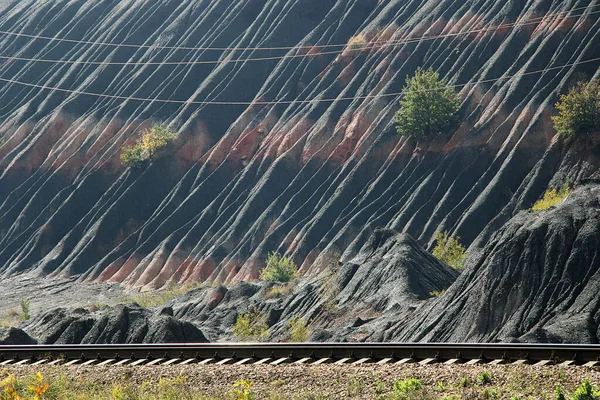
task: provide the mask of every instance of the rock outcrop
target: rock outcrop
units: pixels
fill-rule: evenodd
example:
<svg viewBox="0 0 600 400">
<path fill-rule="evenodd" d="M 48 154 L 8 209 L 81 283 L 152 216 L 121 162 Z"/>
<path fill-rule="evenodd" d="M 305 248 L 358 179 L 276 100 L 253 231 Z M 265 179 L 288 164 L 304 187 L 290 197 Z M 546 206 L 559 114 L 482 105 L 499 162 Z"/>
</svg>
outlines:
<svg viewBox="0 0 600 400">
<path fill-rule="evenodd" d="M 107 344 L 130 343 L 175 343 L 192 342 L 199 343 L 208 341 L 201 330 L 192 323 L 185 321 L 181 321 L 173 317 L 173 310 L 168 308 L 156 312 L 136 305 L 120 305 L 113 308 L 109 307 L 105 309 L 93 312 L 81 308 L 72 310 L 57 309 L 38 317 L 29 323 L 25 328 L 29 333 L 38 338 L 40 343 L 47 344 L 83 344 L 100 343 Z"/>
<path fill-rule="evenodd" d="M 39 343 L 34 339 L 21 329 L 14 327 L 10 327 L 12 328 L 4 329 L 0 328 L 0 345 L 34 345 Z"/>
<path fill-rule="evenodd" d="M 471 258 L 467 268 L 441 298 L 433 300 L 406 319 L 390 328 L 385 338 L 397 340 L 442 341 L 469 341 L 476 342 L 501 341 L 598 343 L 600 339 L 600 299 L 597 294 L 600 287 L 600 183 L 590 183 L 576 190 L 557 206 L 545 211 L 522 211 L 497 232 L 478 255 Z"/>
<path fill-rule="evenodd" d="M 590 177 L 599 167 L 598 147 L 556 142 L 549 118 L 558 95 L 580 76 L 597 77 L 600 22 L 595 2 L 501 1 L 252 0 L 248 1 L 112 0 L 1 1 L 0 7 L 0 55 L 7 58 L 0 68 L 0 277 L 27 271 L 40 275 L 77 276 L 84 280 L 102 280 L 155 289 L 168 282 L 207 281 L 218 284 L 256 278 L 269 250 L 291 255 L 304 273 L 316 275 L 324 261 L 339 253 L 344 262 L 352 259 L 379 225 L 412 235 L 420 244 L 429 244 L 437 230 L 447 230 L 478 248 L 518 211 L 529 206 L 550 185 Z M 460 89 L 462 125 L 452 134 L 419 141 L 400 138 L 391 122 L 406 78 L 419 66 L 432 67 Z M 141 129 L 161 120 L 179 133 L 179 138 L 140 170 L 124 169 L 119 158 L 122 147 L 133 143 Z"/>
</svg>

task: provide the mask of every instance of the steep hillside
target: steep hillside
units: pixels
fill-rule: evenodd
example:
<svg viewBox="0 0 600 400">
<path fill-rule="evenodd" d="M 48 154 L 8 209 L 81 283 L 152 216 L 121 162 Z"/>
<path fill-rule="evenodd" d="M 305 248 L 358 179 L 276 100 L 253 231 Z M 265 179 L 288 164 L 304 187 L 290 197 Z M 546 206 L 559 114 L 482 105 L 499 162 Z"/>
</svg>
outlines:
<svg viewBox="0 0 600 400">
<path fill-rule="evenodd" d="M 556 139 L 549 119 L 556 97 L 580 76 L 597 77 L 600 64 L 600 5 L 599 1 L 397 0 L 215 0 L 16 0 L 2 3 L 0 17 L 0 105 L 0 277 L 28 271 L 41 275 L 79 276 L 83 280 L 108 280 L 136 286 L 159 287 L 170 281 L 237 281 L 257 276 L 269 250 L 290 254 L 306 273 L 315 274 L 333 257 L 351 260 L 378 226 L 411 234 L 425 246 L 439 229 L 459 234 L 475 253 L 507 220 L 538 198 L 548 185 L 579 181 L 597 172 L 600 162 L 596 137 L 566 144 Z M 391 121 L 405 80 L 418 66 L 433 67 L 453 84 L 460 85 L 462 125 L 451 135 L 417 142 L 398 137 Z M 119 158 L 122 147 L 133 142 L 141 129 L 161 119 L 180 134 L 177 140 L 140 171 L 123 168 Z"/>
<path fill-rule="evenodd" d="M 175 338 L 206 338 L 211 341 L 233 340 L 232 327 L 240 314 L 258 310 L 269 327 L 269 339 L 273 341 L 289 340 L 291 322 L 300 317 L 309 322 L 310 341 L 382 341 L 487 342 L 502 341 L 596 343 L 600 341 L 600 301 L 597 295 L 600 284 L 600 180 L 577 188 L 556 207 L 542 211 L 522 211 L 502 227 L 479 253 L 470 258 L 464 271 L 460 275 L 422 249 L 410 236 L 387 229 L 377 229 L 356 256 L 341 267 L 335 276 L 301 277 L 283 286 L 270 282 L 241 282 L 229 287 L 203 287 L 176 298 L 165 307 L 148 310 L 135 306 L 120 306 L 94 310 L 54 310 L 39 316 L 22 326 L 27 333 L 45 343 L 62 342 L 171 341 Z M 5 331 L 6 341 L 27 341 L 31 339 L 21 331 Z M 436 298 L 433 292 L 443 292 Z"/>
<path fill-rule="evenodd" d="M 466 270 L 442 297 L 431 302 L 405 320 L 390 328 L 387 338 L 432 341 L 507 341 L 600 343 L 600 302 L 597 295 L 600 281 L 600 185 L 597 181 L 578 189 L 556 207 L 546 211 L 524 211 L 517 215 L 492 237 L 479 256 L 472 258 Z"/>
</svg>

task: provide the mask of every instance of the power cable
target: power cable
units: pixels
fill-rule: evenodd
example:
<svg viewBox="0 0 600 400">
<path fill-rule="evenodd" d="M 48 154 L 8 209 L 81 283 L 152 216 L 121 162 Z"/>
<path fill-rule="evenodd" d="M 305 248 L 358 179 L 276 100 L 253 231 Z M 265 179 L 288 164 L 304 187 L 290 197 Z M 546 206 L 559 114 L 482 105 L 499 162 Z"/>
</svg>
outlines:
<svg viewBox="0 0 600 400">
<path fill-rule="evenodd" d="M 0 29 L 0 34 L 10 36 L 25 37 L 38 40 L 42 40 L 90 45 L 117 47 L 128 47 L 142 49 L 156 49 L 179 50 L 202 51 L 262 51 L 303 49 L 307 50 L 320 49 L 334 47 L 345 47 L 349 44 L 310 45 L 275 47 L 190 47 L 176 46 L 142 45 L 94 41 L 79 40 L 37 35 L 27 34 L 20 32 L 4 31 Z M 382 40 L 367 43 L 361 46 L 366 48 L 371 47 L 382 47 L 415 42 L 456 36 L 464 34 L 479 33 L 491 30 L 497 30 L 515 26 L 520 26 L 543 22 L 547 19 L 552 20 L 563 18 L 570 18 L 590 15 L 598 13 L 598 11 L 576 15 L 562 15 L 571 13 L 575 11 L 584 10 L 588 11 L 593 8 L 600 7 L 600 4 L 591 6 L 575 8 L 564 12 L 551 14 L 540 17 L 536 17 L 525 21 L 530 22 L 517 21 L 513 23 L 502 24 L 488 28 L 482 28 L 461 32 L 441 35 L 427 36 L 391 41 Z M 326 53 L 317 53 L 318 55 L 323 54 L 332 54 L 342 52 L 338 51 Z M 298 56 L 307 56 L 305 55 L 295 55 Z"/>
<path fill-rule="evenodd" d="M 40 85 L 32 84 L 10 79 L 0 78 L 3 82 L 35 88 L 62 92 L 72 94 L 91 96 L 102 98 L 137 101 L 169 103 L 191 105 L 268 105 L 291 104 L 302 104 L 354 100 L 401 96 L 404 92 L 378 94 L 361 96 L 343 97 L 323 99 L 301 100 L 258 101 L 245 102 L 237 101 L 232 102 L 220 101 L 204 101 L 182 100 L 158 99 L 134 97 L 111 95 L 75 90 L 64 89 L 45 85 Z M 468 82 L 463 84 L 447 85 L 447 87 L 456 88 L 485 83 L 489 83 L 512 78 L 518 76 L 526 76 L 564 68 L 582 64 L 600 61 L 600 57 L 592 59 L 580 61 L 540 70 L 532 71 L 472 82 Z M 436 89 L 418 91 L 423 92 L 435 91 Z"/>
</svg>

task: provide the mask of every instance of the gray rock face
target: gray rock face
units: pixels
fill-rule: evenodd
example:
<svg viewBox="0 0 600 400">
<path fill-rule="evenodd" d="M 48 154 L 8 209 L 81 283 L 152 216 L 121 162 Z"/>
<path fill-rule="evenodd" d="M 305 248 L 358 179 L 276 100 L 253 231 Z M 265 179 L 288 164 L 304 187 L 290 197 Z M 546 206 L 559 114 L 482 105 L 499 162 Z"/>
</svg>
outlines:
<svg viewBox="0 0 600 400">
<path fill-rule="evenodd" d="M 34 345 L 39 343 L 34 339 L 21 329 L 13 327 L 7 329 L 0 329 L 0 345 Z"/>
<path fill-rule="evenodd" d="M 600 287 L 600 184 L 592 182 L 576 190 L 557 206 L 545 211 L 522 211 L 496 233 L 478 255 L 470 259 L 466 270 L 441 298 L 432 301 L 388 331 L 386 338 L 398 340 L 445 341 L 516 341 L 598 343 L 600 339 L 600 299 L 597 294 Z"/>
<path fill-rule="evenodd" d="M 555 139 L 549 118 L 556 99 L 579 75 L 598 76 L 598 62 L 572 63 L 592 59 L 600 43 L 600 16 L 582 8 L 596 3 L 555 1 L 320 0 L 138 0 L 128 3 L 111 0 L 14 0 L 0 5 L 0 31 L 81 40 L 86 44 L 3 34 L 0 54 L 14 57 L 0 66 L 0 188 L 0 276 L 11 276 L 24 271 L 158 288 L 170 281 L 234 282 L 257 277 L 269 250 L 288 254 L 311 275 L 331 254 L 342 254 L 343 262 L 354 258 L 378 225 L 408 233 L 422 243 L 430 243 L 436 231 L 445 229 L 471 243 L 483 231 L 481 244 L 523 207 L 528 207 L 550 184 L 589 177 L 600 166 L 597 142 L 583 146 L 583 153 Z M 399 137 L 393 126 L 393 117 L 405 80 L 418 66 L 431 67 L 462 90 L 461 127 L 448 135 L 417 141 Z M 132 143 L 143 128 L 160 119 L 179 132 L 179 138 L 138 171 L 124 168 L 119 159 L 122 148 Z M 367 44 L 355 50 L 346 44 L 357 39 Z M 240 50 L 193 50 L 180 48 L 244 48 Z M 176 102 L 144 101 L 139 98 L 154 98 Z M 243 104 L 205 104 L 196 101 Z M 547 23 L 559 15 L 561 23 Z M 45 87 L 77 91 L 70 93 Z"/>
<path fill-rule="evenodd" d="M 600 343 L 600 299 L 597 295 L 600 285 L 600 181 L 588 180 L 555 207 L 542 211 L 522 211 L 496 232 L 482 249 L 473 253 L 461 275 L 426 252 L 411 236 L 388 229 L 377 229 L 354 258 L 341 266 L 333 277 L 325 273 L 319 276 L 299 278 L 285 285 L 269 282 L 241 282 L 229 288 L 222 286 L 200 288 L 176 299 L 167 307 L 154 311 L 122 306 L 93 313 L 82 310 L 58 310 L 34 321 L 25 329 L 44 343 L 109 343 L 126 342 L 197 341 L 203 339 L 202 332 L 212 341 L 233 339 L 231 328 L 240 313 L 256 310 L 262 312 L 270 329 L 270 341 L 280 341 L 289 339 L 289 322 L 299 316 L 310 322 L 311 341 L 430 341 L 471 342 L 506 341 Z M 439 298 L 430 297 L 429 292 L 445 290 Z M 279 296 L 268 295 L 276 285 L 280 290 Z"/>
<path fill-rule="evenodd" d="M 190 322 L 178 320 L 163 312 L 157 314 L 150 310 L 134 305 L 125 306 L 121 305 L 113 308 L 109 307 L 92 313 L 84 309 L 77 309 L 70 311 L 63 309 L 57 309 L 35 319 L 26 326 L 27 331 L 39 338 L 40 343 L 49 344 L 80 344 L 101 343 L 106 344 L 129 343 L 171 343 L 192 342 L 199 343 L 208 341 L 201 330 Z"/>
</svg>

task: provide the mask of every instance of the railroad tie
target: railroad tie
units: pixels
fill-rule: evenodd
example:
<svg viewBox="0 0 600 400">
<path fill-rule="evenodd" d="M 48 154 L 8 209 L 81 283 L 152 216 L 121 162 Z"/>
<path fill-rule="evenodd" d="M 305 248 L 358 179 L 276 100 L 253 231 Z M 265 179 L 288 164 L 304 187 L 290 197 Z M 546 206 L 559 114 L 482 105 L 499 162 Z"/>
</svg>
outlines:
<svg viewBox="0 0 600 400">
<path fill-rule="evenodd" d="M 295 365 L 298 365 L 305 364 L 313 359 L 309 357 L 305 357 L 305 358 L 300 359 L 292 363 Z"/>
<path fill-rule="evenodd" d="M 352 365 L 359 365 L 369 363 L 373 361 L 371 358 L 362 358 L 360 359 L 355 361 L 350 364 Z"/>
<path fill-rule="evenodd" d="M 343 358 L 339 360 L 335 362 L 334 361 L 334 365 L 342 365 L 353 359 L 350 358 Z"/>
<path fill-rule="evenodd" d="M 245 358 L 243 359 L 238 361 L 233 364 L 236 365 L 243 365 L 249 363 L 251 363 L 252 360 L 253 362 L 253 358 Z"/>
<path fill-rule="evenodd" d="M 143 366 L 152 366 L 157 365 L 166 360 L 164 359 L 166 358 L 159 358 L 152 360 Z"/>
<path fill-rule="evenodd" d="M 452 365 L 457 364 L 461 361 L 457 358 L 453 358 L 448 360 L 443 363 L 445 365 Z"/>
<path fill-rule="evenodd" d="M 269 363 L 272 359 L 270 358 L 264 358 L 259 360 L 253 365 L 261 365 Z"/>
<path fill-rule="evenodd" d="M 106 366 L 110 365 L 116 361 L 116 359 L 108 359 L 103 361 L 96 365 L 100 367 L 102 366 Z"/>
</svg>

